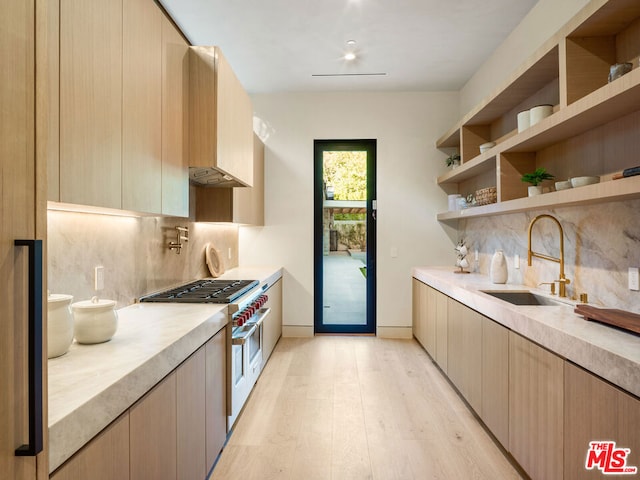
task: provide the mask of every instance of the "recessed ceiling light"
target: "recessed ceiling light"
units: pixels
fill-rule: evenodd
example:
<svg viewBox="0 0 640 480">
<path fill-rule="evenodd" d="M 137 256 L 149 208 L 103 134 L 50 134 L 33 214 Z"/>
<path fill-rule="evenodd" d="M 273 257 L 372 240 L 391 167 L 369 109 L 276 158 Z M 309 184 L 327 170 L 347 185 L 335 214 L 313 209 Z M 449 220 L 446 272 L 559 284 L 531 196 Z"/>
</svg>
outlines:
<svg viewBox="0 0 640 480">
<path fill-rule="evenodd" d="M 346 43 L 347 45 L 352 46 L 356 44 L 356 41 L 354 40 L 348 40 Z"/>
<path fill-rule="evenodd" d="M 355 59 L 356 58 L 356 54 L 353 52 L 348 52 L 344 55 L 344 59 L 348 61 L 351 61 Z"/>
</svg>

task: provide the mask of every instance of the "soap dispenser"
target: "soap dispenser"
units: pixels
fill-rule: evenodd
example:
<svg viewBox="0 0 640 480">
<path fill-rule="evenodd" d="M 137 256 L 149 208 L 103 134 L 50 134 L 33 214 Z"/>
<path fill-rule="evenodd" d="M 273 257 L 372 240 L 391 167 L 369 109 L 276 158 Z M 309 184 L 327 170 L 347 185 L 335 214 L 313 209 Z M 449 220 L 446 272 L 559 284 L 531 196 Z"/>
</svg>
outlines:
<svg viewBox="0 0 640 480">
<path fill-rule="evenodd" d="M 492 258 L 490 269 L 490 275 L 492 283 L 497 284 L 504 284 L 507 282 L 508 274 L 506 259 L 502 250 L 498 249 L 495 252 Z"/>
</svg>

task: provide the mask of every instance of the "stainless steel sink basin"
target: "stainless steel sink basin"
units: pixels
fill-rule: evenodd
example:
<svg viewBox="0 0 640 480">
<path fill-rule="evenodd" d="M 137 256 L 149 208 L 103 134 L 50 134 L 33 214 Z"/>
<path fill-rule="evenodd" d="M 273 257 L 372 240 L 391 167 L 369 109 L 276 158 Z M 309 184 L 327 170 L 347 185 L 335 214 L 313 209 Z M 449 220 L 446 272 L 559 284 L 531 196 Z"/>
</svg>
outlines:
<svg viewBox="0 0 640 480">
<path fill-rule="evenodd" d="M 570 302 L 564 302 L 559 299 L 555 299 L 545 296 L 533 293 L 529 291 L 503 291 L 484 290 L 482 292 L 507 302 L 516 305 L 531 305 L 554 306 L 566 305 Z"/>
</svg>

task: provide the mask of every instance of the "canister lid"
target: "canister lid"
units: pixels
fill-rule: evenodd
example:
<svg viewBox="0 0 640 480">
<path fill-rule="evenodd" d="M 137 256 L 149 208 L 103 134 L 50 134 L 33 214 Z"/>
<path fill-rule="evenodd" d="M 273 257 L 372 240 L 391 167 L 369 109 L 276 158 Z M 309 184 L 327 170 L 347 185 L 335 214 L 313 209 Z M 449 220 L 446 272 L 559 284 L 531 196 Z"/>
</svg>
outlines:
<svg viewBox="0 0 640 480">
<path fill-rule="evenodd" d="M 113 300 L 104 299 L 100 299 L 94 296 L 91 300 L 87 300 L 74 303 L 71 306 L 72 309 L 106 309 L 115 307 L 117 301 Z"/>
</svg>

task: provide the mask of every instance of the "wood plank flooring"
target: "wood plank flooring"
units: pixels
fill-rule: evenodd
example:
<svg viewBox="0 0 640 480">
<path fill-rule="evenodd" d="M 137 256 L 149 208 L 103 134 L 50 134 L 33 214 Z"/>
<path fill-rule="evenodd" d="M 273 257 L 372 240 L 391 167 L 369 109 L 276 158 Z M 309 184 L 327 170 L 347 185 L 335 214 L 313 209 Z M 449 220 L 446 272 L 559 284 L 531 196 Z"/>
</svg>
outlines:
<svg viewBox="0 0 640 480">
<path fill-rule="evenodd" d="M 214 480 L 288 479 L 292 480 L 401 479 L 520 479 L 519 475 L 415 340 L 398 340 L 369 337 L 322 336 L 313 338 L 285 338 L 281 339 L 257 384 L 210 478 Z"/>
</svg>

